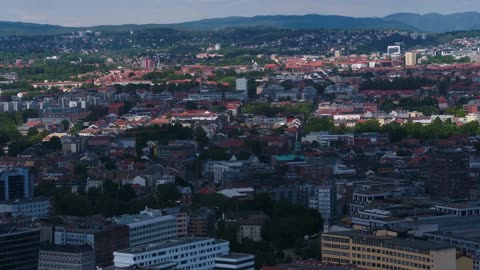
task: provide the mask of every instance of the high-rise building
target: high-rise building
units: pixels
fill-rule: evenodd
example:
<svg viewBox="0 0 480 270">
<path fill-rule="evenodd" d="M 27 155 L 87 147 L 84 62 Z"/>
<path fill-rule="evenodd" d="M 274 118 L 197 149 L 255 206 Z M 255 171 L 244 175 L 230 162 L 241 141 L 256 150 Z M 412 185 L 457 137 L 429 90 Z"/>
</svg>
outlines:
<svg viewBox="0 0 480 270">
<path fill-rule="evenodd" d="M 155 66 L 154 61 L 153 59 L 149 57 L 146 57 L 141 59 L 141 68 L 144 69 L 149 70 L 153 70 Z"/>
<path fill-rule="evenodd" d="M 327 184 L 307 183 L 303 183 L 298 186 L 297 195 L 298 202 L 306 207 L 318 210 L 322 217 L 324 221 L 324 225 L 327 226 L 332 225 L 335 220 L 336 216 L 337 202 L 337 193 L 335 184 Z"/>
<path fill-rule="evenodd" d="M 168 240 L 177 239 L 177 228 L 176 224 L 177 218 L 172 215 L 167 215 L 163 216 L 161 210 L 150 209 L 141 212 L 140 214 L 134 215 L 124 215 L 113 218 L 113 221 L 118 224 L 128 225 L 130 231 L 129 240 L 130 242 L 129 247 L 137 247 L 149 244 L 152 244 Z"/>
<path fill-rule="evenodd" d="M 155 265 L 168 262 L 177 262 L 177 269 L 184 270 L 190 269 L 201 270 L 213 270 L 215 266 L 215 258 L 229 254 L 229 242 L 224 240 L 219 240 L 212 238 L 188 238 L 180 240 L 172 240 L 156 244 L 122 250 L 114 252 L 114 263 L 116 267 L 127 267 L 135 265 L 142 267 Z"/>
<path fill-rule="evenodd" d="M 22 229 L 16 228 L 14 224 L 0 224 L 0 270 L 22 269 L 29 270 L 38 268 L 38 267 L 40 232 L 38 229 Z"/>
<path fill-rule="evenodd" d="M 427 184 L 427 193 L 433 198 L 456 199 L 468 199 L 470 195 L 470 191 L 473 186 L 473 184 L 469 175 L 469 158 L 468 154 L 460 150 L 453 149 L 451 150 L 439 150 L 432 154 L 429 165 Z"/>
<path fill-rule="evenodd" d="M 73 246 L 65 245 L 57 245 L 45 244 L 40 247 L 38 270 L 63 270 L 67 269 L 74 270 L 96 270 L 95 261 L 95 256 L 94 251 L 92 247 L 88 245 Z"/>
<path fill-rule="evenodd" d="M 406 53 L 405 54 L 405 65 L 408 66 L 413 66 L 417 64 L 416 57 L 416 53 L 414 52 L 408 52 Z"/>
<path fill-rule="evenodd" d="M 236 81 L 236 90 L 244 92 L 244 98 L 246 102 L 248 99 L 248 80 L 245 78 L 237 78 Z"/>
<path fill-rule="evenodd" d="M 33 178 L 31 174 L 30 168 L 24 167 L 11 167 L 9 168 L 4 168 L 0 169 L 0 201 L 7 200 L 13 200 L 25 198 L 29 198 L 33 197 Z"/>
<path fill-rule="evenodd" d="M 363 269 L 376 270 L 385 269 L 426 270 L 424 269 L 447 270 L 456 269 L 456 250 L 454 245 L 445 243 L 388 236 L 386 232 L 383 234 L 372 235 L 361 231 L 345 231 L 341 232 L 329 233 L 322 234 L 321 244 L 322 252 L 322 262 L 329 263 L 347 265 L 355 265 Z"/>
</svg>

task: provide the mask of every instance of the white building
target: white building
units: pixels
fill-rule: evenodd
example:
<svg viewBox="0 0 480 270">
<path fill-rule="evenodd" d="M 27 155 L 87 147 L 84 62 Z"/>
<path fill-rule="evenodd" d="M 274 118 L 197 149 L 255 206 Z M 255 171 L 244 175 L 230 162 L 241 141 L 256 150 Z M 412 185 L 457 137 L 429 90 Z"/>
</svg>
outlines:
<svg viewBox="0 0 480 270">
<path fill-rule="evenodd" d="M 239 91 L 247 91 L 248 87 L 247 89 L 247 82 L 248 82 L 246 78 L 240 78 L 236 79 L 236 90 Z"/>
<path fill-rule="evenodd" d="M 224 240 L 219 240 L 212 238 L 186 238 L 188 239 L 166 241 L 161 243 L 134 248 L 127 249 L 114 252 L 114 263 L 115 267 L 144 266 L 150 266 L 168 262 L 176 262 L 179 270 L 213 270 L 215 266 L 215 258 L 229 254 L 229 242 Z"/>
<path fill-rule="evenodd" d="M 224 256 L 217 257 L 215 260 L 215 270 L 241 269 L 244 270 L 253 270 L 255 269 L 254 256 L 250 254 L 232 253 L 229 254 Z"/>
<path fill-rule="evenodd" d="M 9 215 L 14 218 L 19 217 L 47 218 L 51 214 L 52 206 L 49 198 L 43 197 L 35 197 L 37 198 L 26 199 L 22 199 L 11 201 L 4 201 L 0 202 L 0 215 Z"/>
<path fill-rule="evenodd" d="M 123 215 L 118 217 L 114 217 L 113 221 L 118 224 L 127 225 L 129 228 L 129 247 L 137 247 L 169 240 L 177 238 L 177 223 L 176 225 L 177 218 L 172 215 L 162 215 L 162 210 L 147 209 L 136 215 Z"/>
</svg>

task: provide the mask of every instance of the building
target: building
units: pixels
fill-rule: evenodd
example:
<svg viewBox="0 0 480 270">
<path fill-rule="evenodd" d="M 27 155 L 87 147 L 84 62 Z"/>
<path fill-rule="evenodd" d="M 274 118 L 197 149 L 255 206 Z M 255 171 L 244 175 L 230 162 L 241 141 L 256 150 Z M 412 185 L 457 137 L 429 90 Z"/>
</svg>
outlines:
<svg viewBox="0 0 480 270">
<path fill-rule="evenodd" d="M 10 168 L 4 168 L 0 169 L 0 201 L 9 200 L 13 200 L 33 197 L 33 177 L 31 174 L 30 168 L 24 167 L 12 167 Z"/>
<path fill-rule="evenodd" d="M 52 210 L 52 206 L 49 198 L 43 197 L 36 197 L 29 199 L 19 199 L 11 201 L 6 201 L 0 202 L 0 215 L 7 216 L 14 218 L 21 217 L 46 218 L 48 218 Z"/>
<path fill-rule="evenodd" d="M 141 247 L 122 250 L 114 252 L 114 262 L 116 267 L 127 267 L 136 265 L 141 267 L 154 265 L 169 262 L 177 262 L 177 269 L 184 270 L 190 269 L 201 270 L 213 270 L 215 266 L 215 258 L 229 254 L 229 242 L 224 240 L 219 240 L 212 238 L 188 238 L 181 240 L 172 240 L 154 245 L 149 245 Z"/>
<path fill-rule="evenodd" d="M 361 268 L 374 270 L 379 269 L 419 270 L 421 269 L 452 270 L 456 269 L 456 253 L 455 246 L 449 244 L 437 242 L 387 236 L 387 232 L 381 232 L 380 234 L 372 235 L 359 231 L 344 231 L 342 232 L 328 233 L 322 234 L 322 261 L 326 263 L 332 263 L 344 265 L 356 265 Z"/>
<path fill-rule="evenodd" d="M 176 224 L 177 218 L 172 215 L 162 215 L 162 210 L 147 209 L 136 215 L 123 215 L 112 219 L 117 224 L 127 225 L 129 228 L 129 247 L 137 247 L 173 239 L 177 238 L 177 228 Z"/>
<path fill-rule="evenodd" d="M 342 54 L 342 51 L 340 50 L 336 50 L 335 49 L 334 54 L 335 59 L 337 59 L 341 58 Z"/>
<path fill-rule="evenodd" d="M 416 53 L 414 52 L 406 52 L 405 55 L 405 65 L 408 66 L 415 66 L 417 64 L 416 57 Z"/>
<path fill-rule="evenodd" d="M 239 100 L 243 100 L 247 101 L 248 99 L 248 80 L 245 78 L 239 78 L 237 79 L 236 80 L 236 91 L 243 92 L 244 98 Z"/>
<path fill-rule="evenodd" d="M 22 229 L 16 228 L 14 224 L 0 224 L 0 269 L 4 270 L 17 269 L 37 269 L 38 265 L 39 250 L 40 232 L 38 229 Z"/>
<path fill-rule="evenodd" d="M 388 55 L 392 55 L 396 56 L 400 55 L 401 51 L 401 50 L 400 46 L 394 45 L 396 46 L 388 46 L 387 49 L 387 53 Z"/>
<path fill-rule="evenodd" d="M 247 91 L 248 88 L 247 87 L 248 80 L 245 78 L 237 78 L 236 81 L 236 91 Z"/>
<path fill-rule="evenodd" d="M 149 70 L 153 70 L 155 66 L 154 63 L 154 59 L 153 59 L 149 57 L 146 57 L 141 59 L 141 68 L 144 69 Z"/>
<path fill-rule="evenodd" d="M 262 240 L 262 228 L 264 224 L 268 221 L 269 217 L 261 211 L 256 211 L 250 212 L 240 212 L 228 214 L 224 214 L 224 219 L 227 224 L 234 224 L 238 226 L 237 235 L 237 240 L 240 244 L 245 239 L 249 239 L 253 241 L 257 242 Z"/>
<path fill-rule="evenodd" d="M 248 254 L 234 253 L 230 253 L 230 254 L 222 256 L 217 257 L 215 260 L 215 265 L 214 270 L 228 270 L 233 269 L 250 270 L 254 270 L 255 268 L 254 255 Z"/>
<path fill-rule="evenodd" d="M 88 245 L 75 246 L 46 244 L 40 247 L 38 270 L 66 270 L 64 269 L 72 270 L 96 270 L 95 261 L 95 255 L 94 251 L 92 247 Z"/>
<path fill-rule="evenodd" d="M 209 237 L 213 236 L 215 229 L 214 227 L 216 219 L 215 216 L 215 212 L 212 210 L 204 207 L 198 209 L 194 211 L 190 214 L 189 225 L 188 230 L 189 228 L 189 235 L 195 237 Z"/>
<path fill-rule="evenodd" d="M 312 209 L 316 209 L 321 215 L 323 219 L 325 227 L 326 226 L 332 225 L 336 218 L 337 200 L 337 195 L 336 186 L 333 184 L 302 183 L 298 187 L 297 194 L 297 198 L 300 204 Z"/>
<path fill-rule="evenodd" d="M 461 199 L 468 199 L 470 194 L 470 189 L 472 188 L 473 184 L 469 176 L 469 158 L 468 154 L 460 150 L 439 150 L 432 154 L 429 166 L 427 185 L 427 194 L 434 198 Z"/>
<path fill-rule="evenodd" d="M 129 227 L 125 225 L 108 224 L 104 222 L 92 222 L 74 219 L 74 220 L 67 221 L 67 224 L 60 226 L 56 226 L 54 230 L 54 243 L 58 245 L 82 245 L 87 244 L 93 247 L 95 254 L 96 266 L 109 266 L 113 264 L 113 251 L 128 248 L 129 244 Z"/>
</svg>

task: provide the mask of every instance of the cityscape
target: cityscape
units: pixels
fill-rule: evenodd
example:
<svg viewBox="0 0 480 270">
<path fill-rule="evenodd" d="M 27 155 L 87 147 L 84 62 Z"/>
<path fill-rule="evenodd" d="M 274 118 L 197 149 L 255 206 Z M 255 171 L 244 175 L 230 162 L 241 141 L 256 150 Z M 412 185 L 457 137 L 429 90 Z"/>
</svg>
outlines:
<svg viewBox="0 0 480 270">
<path fill-rule="evenodd" d="M 253 0 L 231 1 L 138 1 L 125 8 L 124 1 L 105 0 L 89 15 L 91 0 L 85 0 L 85 8 L 71 2 L 73 12 L 67 19 L 62 13 L 71 3 L 24 1 L 7 3 L 0 17 L 0 270 L 405 270 L 480 270 L 480 12 L 480 3 L 468 0 L 453 3 L 419 0 L 413 5 L 378 3 L 378 14 L 365 6 L 373 1 L 329 1 L 324 10 L 306 1 L 279 0 L 276 4 Z M 344 13 L 326 14 L 342 9 Z"/>
</svg>

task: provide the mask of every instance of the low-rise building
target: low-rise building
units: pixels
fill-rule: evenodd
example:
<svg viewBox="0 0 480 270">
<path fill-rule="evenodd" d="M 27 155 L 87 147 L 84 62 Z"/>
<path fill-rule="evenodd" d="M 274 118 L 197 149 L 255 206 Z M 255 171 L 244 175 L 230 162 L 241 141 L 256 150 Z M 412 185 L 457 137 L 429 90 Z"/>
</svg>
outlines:
<svg viewBox="0 0 480 270">
<path fill-rule="evenodd" d="M 165 241 L 177 238 L 177 234 L 176 217 L 171 215 L 162 215 L 162 210 L 147 209 L 136 215 L 124 215 L 113 218 L 113 221 L 118 224 L 128 225 L 129 229 L 129 247 L 136 247 Z"/>
<path fill-rule="evenodd" d="M 344 265 L 356 265 L 361 268 L 374 270 L 379 269 L 398 269 L 421 270 L 419 269 L 451 270 L 456 269 L 456 253 L 455 246 L 445 243 L 387 236 L 387 234 L 380 234 L 372 235 L 362 231 L 347 231 L 322 234 L 322 261 L 326 263 L 334 263 Z"/>
<path fill-rule="evenodd" d="M 255 268 L 254 255 L 248 254 L 234 253 L 230 253 L 230 254 L 222 256 L 217 257 L 215 260 L 215 265 L 214 270 L 226 270 L 233 269 L 250 270 L 254 270 Z"/>
<path fill-rule="evenodd" d="M 40 248 L 38 270 L 63 270 L 67 269 L 72 270 L 96 270 L 95 261 L 95 254 L 93 248 L 86 244 L 78 246 L 60 245 L 42 245 Z"/>
<path fill-rule="evenodd" d="M 22 217 L 43 218 L 47 218 L 51 214 L 52 210 L 52 206 L 49 198 L 43 197 L 34 197 L 36 198 L 20 199 L 9 201 L 4 201 L 0 202 L 0 215 L 8 216 L 14 218 Z"/>
</svg>

